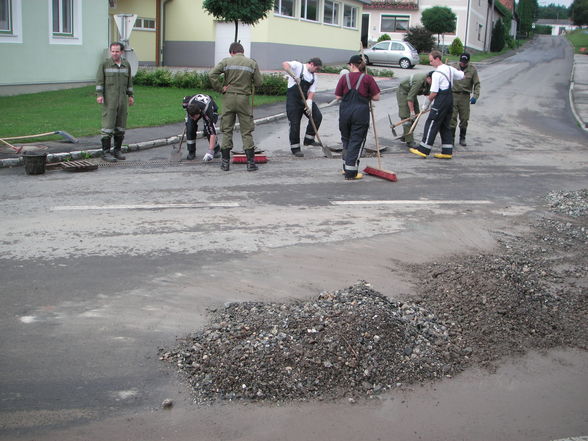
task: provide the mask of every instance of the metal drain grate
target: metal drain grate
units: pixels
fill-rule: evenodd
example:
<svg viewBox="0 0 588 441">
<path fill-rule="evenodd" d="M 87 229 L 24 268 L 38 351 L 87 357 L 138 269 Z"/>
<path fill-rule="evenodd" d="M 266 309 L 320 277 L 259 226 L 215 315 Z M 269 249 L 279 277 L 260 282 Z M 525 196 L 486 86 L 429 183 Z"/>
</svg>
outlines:
<svg viewBox="0 0 588 441">
<path fill-rule="evenodd" d="M 102 162 L 98 163 L 99 167 L 155 167 L 173 167 L 183 165 L 193 165 L 184 162 L 166 161 L 161 160 L 147 161 L 135 161 L 123 160 L 125 161 L 109 162 Z"/>
</svg>

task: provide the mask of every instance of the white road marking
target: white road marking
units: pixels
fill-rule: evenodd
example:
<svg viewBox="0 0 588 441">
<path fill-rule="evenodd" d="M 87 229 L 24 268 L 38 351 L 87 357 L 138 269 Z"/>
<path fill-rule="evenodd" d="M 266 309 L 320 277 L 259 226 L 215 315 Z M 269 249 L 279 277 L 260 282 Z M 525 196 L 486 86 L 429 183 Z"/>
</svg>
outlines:
<svg viewBox="0 0 588 441">
<path fill-rule="evenodd" d="M 187 208 L 225 208 L 240 207 L 239 203 L 230 203 L 187 203 L 165 204 L 136 204 L 114 205 L 96 205 L 62 206 L 58 206 L 52 207 L 51 211 L 75 211 L 98 210 L 145 210 L 164 209 Z"/>
<path fill-rule="evenodd" d="M 492 204 L 492 201 L 484 200 L 377 200 L 355 201 L 331 201 L 331 205 L 439 205 L 444 204 L 465 205 Z"/>
</svg>

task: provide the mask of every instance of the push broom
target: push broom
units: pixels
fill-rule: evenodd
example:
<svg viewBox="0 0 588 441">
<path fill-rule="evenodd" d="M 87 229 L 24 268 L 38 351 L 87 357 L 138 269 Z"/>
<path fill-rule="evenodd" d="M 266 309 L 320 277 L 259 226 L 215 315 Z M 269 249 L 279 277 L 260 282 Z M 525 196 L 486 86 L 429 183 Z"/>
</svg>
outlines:
<svg viewBox="0 0 588 441">
<path fill-rule="evenodd" d="M 381 161 L 380 148 L 376 127 L 374 113 L 371 101 L 370 99 L 369 105 L 373 128 L 376 146 L 377 159 L 378 163 L 378 168 L 371 167 L 367 166 L 364 170 L 364 173 L 384 179 L 394 182 L 398 181 L 397 180 L 397 175 L 393 172 L 382 169 L 381 165 Z"/>
</svg>

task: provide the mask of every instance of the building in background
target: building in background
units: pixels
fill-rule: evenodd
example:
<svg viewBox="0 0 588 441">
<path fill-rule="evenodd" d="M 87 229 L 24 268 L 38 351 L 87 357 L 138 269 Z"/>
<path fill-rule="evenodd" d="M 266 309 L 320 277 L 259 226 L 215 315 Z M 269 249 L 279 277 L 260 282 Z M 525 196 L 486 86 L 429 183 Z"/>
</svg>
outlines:
<svg viewBox="0 0 588 441">
<path fill-rule="evenodd" d="M 388 34 L 394 40 L 403 40 L 406 33 L 410 27 L 421 26 L 421 14 L 425 9 L 436 6 L 447 6 L 457 15 L 456 32 L 449 34 L 444 34 L 444 45 L 449 46 L 457 36 L 468 50 L 481 51 L 489 50 L 493 25 L 499 17 L 503 17 L 503 13 L 495 0 L 445 0 L 442 5 L 438 0 L 372 0 L 369 5 L 365 5 L 362 20 L 365 25 L 362 41 L 367 45 L 376 41 L 382 34 Z"/>
<path fill-rule="evenodd" d="M 108 1 L 97 0 L 0 0 L 0 57 L 2 64 L 0 71 L 0 95 L 9 95 L 68 87 L 94 83 L 98 66 L 105 53 L 108 43 Z"/>
<path fill-rule="evenodd" d="M 536 25 L 549 26 L 551 27 L 551 35 L 555 36 L 560 35 L 564 33 L 578 29 L 578 26 L 574 25 L 571 19 L 538 19 L 535 23 Z"/>
<path fill-rule="evenodd" d="M 324 63 L 337 63 L 346 62 L 350 55 L 358 52 L 360 42 L 362 9 L 370 0 L 276 0 L 275 7 L 264 20 L 253 26 L 239 24 L 238 38 L 245 49 L 245 54 L 255 59 L 262 70 L 280 69 L 282 61 L 295 59 L 305 61 L 312 57 L 320 57 Z M 136 14 L 140 17 L 130 38 L 130 43 L 139 59 L 141 65 L 196 67 L 209 68 L 228 55 L 228 47 L 234 39 L 235 23 L 226 23 L 216 20 L 203 9 L 202 0 L 114 0 L 109 10 L 111 34 L 111 39 L 116 38 L 112 17 L 116 14 Z"/>
</svg>

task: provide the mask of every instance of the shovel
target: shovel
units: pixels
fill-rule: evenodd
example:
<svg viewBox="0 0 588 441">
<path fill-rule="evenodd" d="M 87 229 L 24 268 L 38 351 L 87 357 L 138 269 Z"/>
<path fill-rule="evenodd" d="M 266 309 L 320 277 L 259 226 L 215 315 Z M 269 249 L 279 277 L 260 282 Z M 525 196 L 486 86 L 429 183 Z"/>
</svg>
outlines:
<svg viewBox="0 0 588 441">
<path fill-rule="evenodd" d="M 418 113 L 408 133 L 408 134 L 412 134 L 416 127 L 421 116 L 422 115 L 430 111 L 430 108 L 419 113 Z M 397 136 L 393 139 L 399 139 L 405 136 L 404 134 Z M 407 120 L 399 121 L 398 125 L 403 122 L 407 122 L 411 119 L 409 117 Z M 394 128 L 393 131 L 394 133 Z"/>
<path fill-rule="evenodd" d="M 299 83 L 295 77 L 291 75 L 295 82 L 297 86 L 299 91 L 306 111 L 318 141 L 323 151 L 324 155 L 328 158 L 332 158 L 333 156 L 331 152 L 328 147 L 324 144 L 320 138 L 319 134 L 312 115 L 312 109 L 309 109 L 306 103 L 306 99 L 303 91 Z"/>
<path fill-rule="evenodd" d="M 181 150 L 184 137 L 186 133 L 186 127 L 184 124 L 184 129 L 182 134 L 180 138 L 180 142 L 177 150 L 176 151 L 175 144 L 172 146 L 171 159 L 173 161 L 180 162 L 181 160 Z"/>
<path fill-rule="evenodd" d="M 390 127 L 394 136 L 397 137 L 399 136 L 396 131 L 395 128 L 406 122 L 410 121 L 410 117 L 408 118 L 406 118 L 396 123 L 392 123 L 392 121 L 389 114 L 388 113 L 389 124 L 390 122 Z"/>
</svg>

